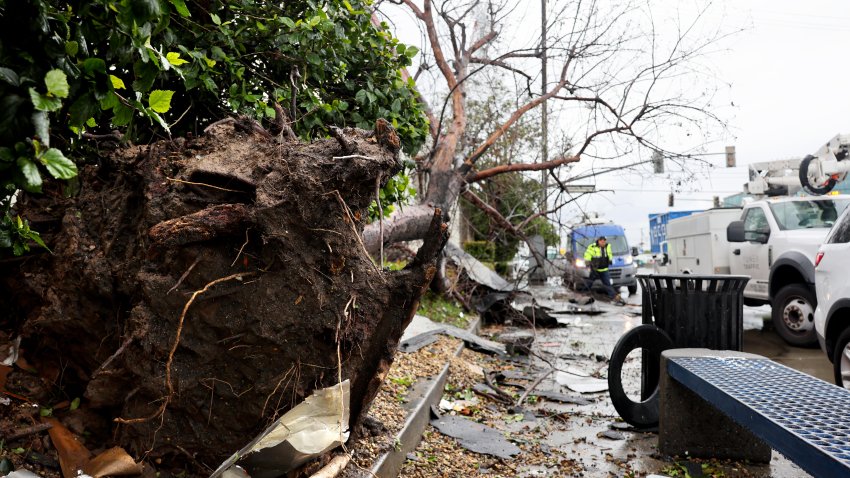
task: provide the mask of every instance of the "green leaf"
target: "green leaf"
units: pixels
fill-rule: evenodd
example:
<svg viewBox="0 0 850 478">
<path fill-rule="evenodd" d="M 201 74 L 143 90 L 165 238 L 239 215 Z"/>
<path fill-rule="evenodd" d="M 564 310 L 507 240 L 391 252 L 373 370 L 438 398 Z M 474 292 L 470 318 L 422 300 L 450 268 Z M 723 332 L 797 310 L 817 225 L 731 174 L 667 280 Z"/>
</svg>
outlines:
<svg viewBox="0 0 850 478">
<path fill-rule="evenodd" d="M 100 106 L 102 110 L 108 110 L 113 108 L 119 104 L 119 100 L 117 95 L 113 92 L 109 92 L 104 98 L 100 100 Z"/>
<path fill-rule="evenodd" d="M 367 94 L 366 90 L 362 89 L 355 94 L 355 98 L 359 103 L 364 104 L 368 101 Z"/>
<path fill-rule="evenodd" d="M 150 95 L 148 102 L 150 108 L 157 113 L 164 113 L 169 110 L 171 101 L 174 91 L 166 90 L 153 90 Z"/>
<path fill-rule="evenodd" d="M 69 179 L 76 176 L 78 172 L 76 165 L 70 160 L 65 157 L 61 151 L 55 148 L 50 148 L 41 156 L 40 160 L 46 167 L 48 171 L 54 178 L 61 179 Z"/>
<path fill-rule="evenodd" d="M 13 86 L 19 86 L 19 78 L 17 74 L 12 70 L 4 67 L 0 67 L 0 79 Z"/>
<path fill-rule="evenodd" d="M 90 117 L 85 123 L 88 127 L 93 128 L 97 126 L 97 124 L 96 120 L 92 117 Z"/>
<path fill-rule="evenodd" d="M 55 97 L 51 97 L 38 93 L 32 86 L 29 90 L 30 95 L 34 108 L 40 111 L 56 111 L 62 107 L 62 103 L 60 99 Z"/>
<path fill-rule="evenodd" d="M 48 93 L 60 98 L 67 98 L 69 91 L 69 87 L 65 73 L 62 71 L 57 69 L 53 69 L 46 74 L 45 79 L 45 83 L 47 87 Z"/>
<path fill-rule="evenodd" d="M 392 102 L 391 106 L 391 110 L 395 113 L 396 113 L 400 112 L 401 108 L 401 102 L 399 98 L 397 98 Z"/>
<path fill-rule="evenodd" d="M 117 90 L 124 89 L 126 88 L 124 83 L 123 80 L 113 75 L 109 75 L 110 80 L 113 87 L 113 89 Z"/>
<path fill-rule="evenodd" d="M 216 65 L 216 61 L 208 58 L 205 55 L 204 59 L 208 67 L 211 68 L 215 66 Z"/>
<path fill-rule="evenodd" d="M 214 24 L 219 25 L 221 25 L 221 20 L 219 16 L 213 13 L 210 14 L 212 20 Z"/>
<path fill-rule="evenodd" d="M 184 1 L 182 0 L 169 0 L 170 2 L 175 8 L 180 16 L 184 17 L 190 17 L 191 15 Z"/>
<path fill-rule="evenodd" d="M 188 61 L 181 58 L 179 53 L 175 52 L 169 52 L 166 56 L 167 61 L 173 66 L 179 66 L 183 64 L 188 63 Z"/>
<path fill-rule="evenodd" d="M 52 408 L 42 407 L 44 408 L 40 408 L 39 413 L 41 417 L 48 417 L 52 416 Z"/>
<path fill-rule="evenodd" d="M 10 148 L 6 147 L 0 147 L 0 161 L 10 163 L 15 161 L 13 152 Z"/>
<path fill-rule="evenodd" d="M 414 46 L 407 46 L 407 47 L 404 53 L 408 58 L 412 58 L 416 56 L 419 52 L 418 48 Z"/>
<path fill-rule="evenodd" d="M 83 63 L 83 69 L 87 74 L 91 74 L 97 72 L 106 74 L 106 65 L 103 59 L 97 58 L 87 58 Z"/>
<path fill-rule="evenodd" d="M 296 26 L 295 22 L 291 19 L 287 17 L 282 17 L 281 20 L 287 27 L 291 28 L 291 29 L 296 27 Z"/>
<path fill-rule="evenodd" d="M 113 110 L 114 115 L 111 121 L 114 126 L 124 126 L 128 124 L 131 120 L 135 111 L 134 109 L 125 105 L 119 103 Z"/>
<path fill-rule="evenodd" d="M 311 52 L 306 55 L 308 62 L 312 64 L 317 66 L 322 64 L 320 57 L 315 53 Z"/>
<path fill-rule="evenodd" d="M 78 397 L 75 397 L 71 402 L 69 409 L 72 411 L 78 409 L 82 400 Z"/>
<path fill-rule="evenodd" d="M 17 159 L 17 164 L 25 182 L 22 186 L 28 191 L 34 192 L 39 192 L 42 184 L 42 179 L 37 166 L 34 162 L 26 158 L 21 157 Z"/>
<path fill-rule="evenodd" d="M 76 41 L 67 41 L 65 44 L 65 50 L 66 54 L 73 57 L 76 56 L 79 50 L 79 43 Z"/>
</svg>

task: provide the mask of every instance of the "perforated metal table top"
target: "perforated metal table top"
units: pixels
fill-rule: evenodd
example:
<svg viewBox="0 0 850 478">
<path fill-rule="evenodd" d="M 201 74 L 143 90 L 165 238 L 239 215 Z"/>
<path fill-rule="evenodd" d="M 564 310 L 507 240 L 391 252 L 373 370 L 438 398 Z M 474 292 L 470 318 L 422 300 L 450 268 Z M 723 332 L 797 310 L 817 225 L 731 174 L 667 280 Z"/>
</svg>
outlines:
<svg viewBox="0 0 850 478">
<path fill-rule="evenodd" d="M 792 369 L 767 359 L 700 357 L 674 357 L 669 359 L 667 368 L 671 377 L 696 393 L 814 476 L 832 477 L 850 476 L 850 391 Z"/>
</svg>

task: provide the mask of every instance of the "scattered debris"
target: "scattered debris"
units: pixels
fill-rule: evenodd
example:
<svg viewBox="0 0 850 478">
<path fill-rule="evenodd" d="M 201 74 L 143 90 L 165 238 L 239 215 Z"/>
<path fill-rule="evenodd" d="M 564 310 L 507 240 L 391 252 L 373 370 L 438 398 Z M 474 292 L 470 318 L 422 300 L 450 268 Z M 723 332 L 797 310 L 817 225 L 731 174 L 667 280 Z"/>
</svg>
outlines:
<svg viewBox="0 0 850 478">
<path fill-rule="evenodd" d="M 443 434 L 457 439 L 460 445 L 473 452 L 495 456 L 507 460 L 522 451 L 515 445 L 506 440 L 501 432 L 471 420 L 454 416 L 441 416 L 432 406 L 432 417 L 430 423 Z"/>
<path fill-rule="evenodd" d="M 560 384 L 569 388 L 569 389 L 579 393 L 593 393 L 602 392 L 608 390 L 608 384 L 607 380 L 598 379 L 585 374 L 573 373 L 573 369 L 568 369 L 568 371 L 558 371 L 556 375 L 556 381 Z"/>
<path fill-rule="evenodd" d="M 610 439 L 611 440 L 624 440 L 626 436 L 622 433 L 617 431 L 611 430 L 607 430 L 597 434 L 597 437 Z"/>
<path fill-rule="evenodd" d="M 470 349 L 490 354 L 505 355 L 506 351 L 505 346 L 497 342 L 485 339 L 468 331 L 446 324 L 438 324 L 423 316 L 415 315 L 410 327 L 414 327 L 409 334 L 406 330 L 399 343 L 399 349 L 404 352 L 413 352 L 433 342 L 432 337 L 438 334 L 443 334 L 463 340 Z"/>
<path fill-rule="evenodd" d="M 514 292 L 516 287 L 505 280 L 495 272 L 487 267 L 475 258 L 452 243 L 448 243 L 445 248 L 445 254 L 452 259 L 474 281 L 494 291 L 501 292 Z"/>
<path fill-rule="evenodd" d="M 350 382 L 346 380 L 341 383 L 315 391 L 310 396 L 283 415 L 248 445 L 225 461 L 210 477 L 214 478 L 222 476 L 236 466 L 246 472 L 253 478 L 275 478 L 338 446 L 347 441 L 350 409 Z"/>
<path fill-rule="evenodd" d="M 531 351 L 531 347 L 534 342 L 535 337 L 533 333 L 526 331 L 512 331 L 505 333 L 499 334 L 496 338 L 497 341 L 505 344 L 506 350 L 509 355 L 519 354 L 528 355 Z"/>
<path fill-rule="evenodd" d="M 546 390 L 537 390 L 532 394 L 540 398 L 547 400 L 562 403 L 580 405 L 588 405 L 594 402 L 579 396 L 572 396 L 557 392 Z"/>
</svg>

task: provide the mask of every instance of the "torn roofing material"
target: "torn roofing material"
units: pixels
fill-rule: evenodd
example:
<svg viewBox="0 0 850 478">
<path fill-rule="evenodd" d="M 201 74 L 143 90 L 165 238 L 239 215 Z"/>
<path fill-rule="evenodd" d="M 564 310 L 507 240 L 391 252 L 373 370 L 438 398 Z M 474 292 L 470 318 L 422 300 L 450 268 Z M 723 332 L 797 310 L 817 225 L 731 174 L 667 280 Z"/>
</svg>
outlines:
<svg viewBox="0 0 850 478">
<path fill-rule="evenodd" d="M 506 355 L 506 349 L 503 344 L 482 338 L 466 330 L 446 324 L 436 323 L 423 316 L 415 315 L 399 342 L 399 349 L 404 352 L 413 352 L 433 342 L 431 338 L 439 334 L 443 334 L 463 340 L 471 349 L 479 352 L 498 355 Z"/>
<path fill-rule="evenodd" d="M 315 391 L 302 402 L 284 414 L 248 445 L 230 457 L 209 478 L 240 476 L 244 469 L 251 478 L 275 478 L 282 475 L 313 458 L 322 454 L 344 443 L 349 437 L 350 393 L 350 381 L 346 380 L 341 383 Z"/>
<path fill-rule="evenodd" d="M 494 429 L 473 421 L 455 416 L 441 415 L 432 407 L 432 416 L 430 424 L 436 428 L 443 434 L 456 439 L 461 446 L 473 452 L 495 456 L 504 459 L 508 459 L 522 452 L 519 448 L 504 437 L 502 433 Z"/>
<path fill-rule="evenodd" d="M 495 291 L 504 292 L 512 292 L 517 288 L 505 280 L 496 273 L 485 266 L 479 261 L 452 243 L 447 243 L 445 247 L 445 253 L 455 261 L 458 265 L 464 269 L 472 280 Z"/>
</svg>

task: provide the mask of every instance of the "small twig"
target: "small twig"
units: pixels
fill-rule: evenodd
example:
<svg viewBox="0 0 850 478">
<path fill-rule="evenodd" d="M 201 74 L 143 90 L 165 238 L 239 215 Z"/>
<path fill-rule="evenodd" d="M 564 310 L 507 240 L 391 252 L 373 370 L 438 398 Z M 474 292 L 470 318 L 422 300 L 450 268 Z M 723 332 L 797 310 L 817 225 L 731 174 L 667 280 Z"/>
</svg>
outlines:
<svg viewBox="0 0 850 478">
<path fill-rule="evenodd" d="M 172 288 L 167 291 L 166 295 L 170 294 L 173 291 L 177 289 L 180 285 L 188 276 L 194 268 L 201 260 L 205 255 L 199 255 L 193 262 L 189 267 L 181 276 Z"/>
<path fill-rule="evenodd" d="M 136 331 L 125 339 L 121 346 L 108 358 L 104 361 L 92 375 L 92 378 L 96 376 L 103 370 L 116 358 L 122 353 L 123 353 L 130 344 L 135 339 L 140 335 L 139 331 Z"/>
<path fill-rule="evenodd" d="M 329 461 L 330 462 L 310 477 L 311 478 L 335 478 L 342 472 L 351 460 L 351 454 L 347 453 L 342 453 L 344 454 L 337 455 Z"/>
<path fill-rule="evenodd" d="M 232 117 L 227 117 L 209 124 L 203 131 L 204 134 L 207 134 L 210 130 L 216 126 L 223 124 L 228 124 L 235 123 L 236 119 Z"/>
<path fill-rule="evenodd" d="M 118 131 L 116 130 L 111 133 L 107 134 L 95 134 L 84 132 L 82 135 L 83 138 L 97 141 L 98 140 L 109 140 L 122 141 L 125 137 Z"/>
<path fill-rule="evenodd" d="M 249 238 L 248 234 L 251 228 L 247 228 L 246 230 L 245 237 L 246 237 L 245 241 L 240 248 L 238 252 L 236 257 L 232 263 L 230 267 L 233 267 L 236 263 L 241 255 L 245 247 L 248 243 L 249 242 Z"/>
<path fill-rule="evenodd" d="M 349 155 L 353 153 L 356 149 L 352 143 L 349 139 L 345 137 L 343 132 L 340 128 L 332 126 L 329 129 L 331 136 L 333 136 L 339 144 L 342 149 L 344 153 Z"/>
<path fill-rule="evenodd" d="M 207 187 L 224 191 L 229 192 L 239 193 L 246 194 L 246 192 L 244 191 L 229 189 L 204 183 L 192 182 L 174 178 L 166 177 L 167 180 L 174 182 L 192 185 L 201 186 Z"/>
<path fill-rule="evenodd" d="M 187 311 L 196 298 L 207 291 L 212 287 L 217 284 L 231 280 L 242 280 L 243 277 L 254 275 L 254 273 L 237 273 L 212 281 L 205 285 L 202 289 L 195 291 L 185 305 L 179 319 L 175 339 L 170 350 L 166 364 L 165 373 L 165 382 L 168 393 L 164 398 L 159 408 L 151 415 L 147 417 L 128 419 L 118 417 L 113 420 L 118 423 L 127 424 L 146 422 L 163 414 L 174 393 L 171 377 L 171 370 L 173 362 L 173 358 L 179 344 Z"/>
<path fill-rule="evenodd" d="M 508 400 L 509 400 L 508 404 L 514 402 L 514 396 L 497 386 L 490 377 L 488 370 L 484 370 L 484 376 L 486 384 L 496 392 L 500 396 Z"/>
<path fill-rule="evenodd" d="M 525 400 L 534 389 L 547 377 L 555 370 L 550 368 L 549 370 L 540 375 L 523 393 L 519 398 L 515 404 L 517 407 L 522 405 Z"/>
<path fill-rule="evenodd" d="M 352 155 L 338 156 L 334 156 L 333 158 L 334 160 L 345 159 L 365 159 L 375 161 L 377 161 L 377 159 L 372 157 L 356 154 L 350 154 Z"/>
<path fill-rule="evenodd" d="M 17 439 L 21 438 L 41 432 L 52 428 L 52 423 L 40 423 L 34 425 L 22 428 L 12 430 L 8 434 L 4 436 L 4 439 L 7 443 Z"/>
</svg>

